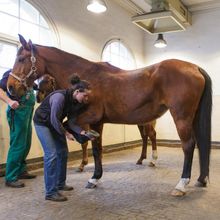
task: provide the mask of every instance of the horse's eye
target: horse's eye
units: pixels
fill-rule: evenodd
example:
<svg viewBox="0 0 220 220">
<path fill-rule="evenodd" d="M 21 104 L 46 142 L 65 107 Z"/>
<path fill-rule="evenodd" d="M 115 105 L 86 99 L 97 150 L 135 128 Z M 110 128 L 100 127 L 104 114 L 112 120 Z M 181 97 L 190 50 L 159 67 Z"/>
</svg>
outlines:
<svg viewBox="0 0 220 220">
<path fill-rule="evenodd" d="M 25 58 L 23 57 L 19 57 L 18 60 L 18 62 L 24 62 Z"/>
</svg>

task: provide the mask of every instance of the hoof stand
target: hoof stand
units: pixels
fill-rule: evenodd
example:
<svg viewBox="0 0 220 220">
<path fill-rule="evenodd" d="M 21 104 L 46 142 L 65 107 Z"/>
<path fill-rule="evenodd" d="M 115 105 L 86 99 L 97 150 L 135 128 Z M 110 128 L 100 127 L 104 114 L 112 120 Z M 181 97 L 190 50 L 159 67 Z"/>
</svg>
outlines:
<svg viewBox="0 0 220 220">
<path fill-rule="evenodd" d="M 171 193 L 172 196 L 177 197 L 181 197 L 185 195 L 187 193 L 176 189 L 174 189 Z"/>
</svg>

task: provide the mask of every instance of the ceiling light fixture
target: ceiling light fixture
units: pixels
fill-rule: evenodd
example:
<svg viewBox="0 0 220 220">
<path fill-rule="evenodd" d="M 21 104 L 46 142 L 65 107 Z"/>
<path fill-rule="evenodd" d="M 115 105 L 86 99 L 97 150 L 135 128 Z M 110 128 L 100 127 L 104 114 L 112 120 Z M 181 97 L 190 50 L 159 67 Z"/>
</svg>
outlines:
<svg viewBox="0 0 220 220">
<path fill-rule="evenodd" d="M 89 0 L 89 2 L 87 6 L 87 10 L 92 12 L 95 13 L 102 13 L 106 11 L 107 9 L 106 2 L 105 4 L 104 0 Z"/>
<path fill-rule="evenodd" d="M 159 48 L 163 48 L 167 46 L 167 42 L 164 40 L 163 35 L 164 34 L 158 34 L 158 37 L 154 44 L 155 47 Z"/>
</svg>

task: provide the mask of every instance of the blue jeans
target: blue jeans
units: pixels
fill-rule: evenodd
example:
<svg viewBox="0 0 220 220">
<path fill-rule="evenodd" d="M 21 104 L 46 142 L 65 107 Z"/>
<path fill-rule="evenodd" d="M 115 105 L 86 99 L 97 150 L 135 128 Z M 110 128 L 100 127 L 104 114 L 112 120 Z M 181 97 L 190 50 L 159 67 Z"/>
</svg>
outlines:
<svg viewBox="0 0 220 220">
<path fill-rule="evenodd" d="M 59 191 L 58 190 L 59 187 L 63 187 L 65 185 L 66 177 L 67 164 L 68 150 L 67 143 L 65 135 L 60 135 L 46 126 L 36 125 L 35 123 L 35 129 L 44 151 L 44 178 L 45 182 L 46 196 L 50 196 L 55 194 Z"/>
</svg>

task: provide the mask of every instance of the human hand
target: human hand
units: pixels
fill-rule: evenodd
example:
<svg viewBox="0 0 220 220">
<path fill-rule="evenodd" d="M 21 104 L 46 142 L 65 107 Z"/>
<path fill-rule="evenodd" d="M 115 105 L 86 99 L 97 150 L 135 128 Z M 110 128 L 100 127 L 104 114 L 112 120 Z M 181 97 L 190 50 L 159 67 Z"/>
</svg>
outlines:
<svg viewBox="0 0 220 220">
<path fill-rule="evenodd" d="M 19 106 L 19 102 L 14 100 L 10 100 L 8 103 L 9 106 L 13 109 L 17 109 Z"/>
<path fill-rule="evenodd" d="M 83 129 L 80 133 L 81 135 L 85 135 L 86 133 L 85 129 L 84 131 Z"/>
<path fill-rule="evenodd" d="M 68 140 L 70 140 L 74 141 L 75 140 L 73 135 L 67 131 L 66 130 L 65 134 Z"/>
</svg>

